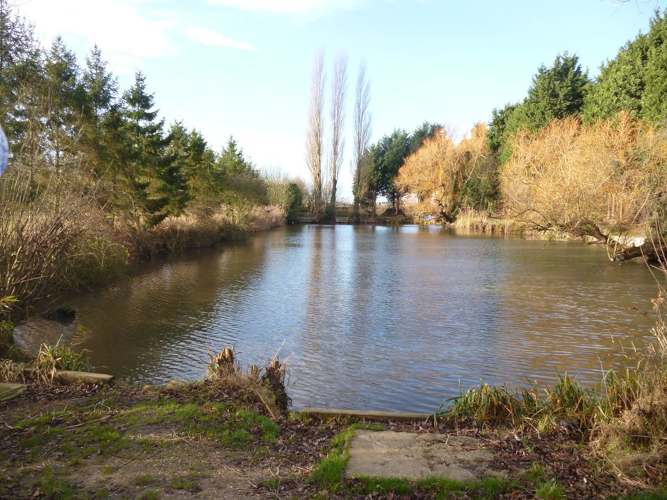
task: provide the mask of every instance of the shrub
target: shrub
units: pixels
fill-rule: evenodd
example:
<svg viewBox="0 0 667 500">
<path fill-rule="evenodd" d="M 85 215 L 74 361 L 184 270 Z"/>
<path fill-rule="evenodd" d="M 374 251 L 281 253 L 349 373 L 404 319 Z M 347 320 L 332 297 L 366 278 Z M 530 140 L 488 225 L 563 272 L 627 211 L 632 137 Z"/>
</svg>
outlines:
<svg viewBox="0 0 667 500">
<path fill-rule="evenodd" d="M 477 124 L 469 135 L 457 144 L 442 130 L 424 142 L 422 146 L 408 158 L 400 169 L 395 183 L 399 191 L 413 193 L 420 200 L 431 205 L 438 215 L 447 222 L 453 222 L 462 208 L 488 208 L 495 196 L 495 162 L 488 145 L 486 134 L 486 127 L 482 124 Z"/>
<path fill-rule="evenodd" d="M 299 213 L 301 211 L 303 204 L 303 193 L 299 185 L 295 183 L 290 183 L 287 188 L 285 200 L 286 220 L 289 225 L 297 222 Z"/>
<path fill-rule="evenodd" d="M 623 228 L 639 222 L 649 222 L 661 201 L 661 194 L 667 184 L 667 137 L 663 131 L 644 124 L 622 113 L 612 119 L 584 126 L 575 118 L 554 121 L 543 130 L 535 134 L 521 132 L 514 139 L 511 157 L 501 171 L 501 188 L 505 205 L 510 214 L 542 230 L 554 229 L 582 236 L 591 236 L 602 241 L 607 241 L 610 227 Z"/>
</svg>

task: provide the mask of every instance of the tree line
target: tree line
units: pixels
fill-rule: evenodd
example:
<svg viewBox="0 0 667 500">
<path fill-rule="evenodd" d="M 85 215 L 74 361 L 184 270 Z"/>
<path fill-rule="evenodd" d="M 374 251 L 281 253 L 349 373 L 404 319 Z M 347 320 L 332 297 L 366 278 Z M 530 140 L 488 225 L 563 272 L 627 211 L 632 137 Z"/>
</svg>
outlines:
<svg viewBox="0 0 667 500">
<path fill-rule="evenodd" d="M 265 180 L 231 137 L 221 152 L 214 151 L 201 133 L 178 122 L 168 125 L 160 118 L 154 95 L 149 90 L 145 74 L 137 72 L 129 89 L 121 90 L 98 46 L 92 49 L 82 64 L 60 38 L 56 38 L 49 48 L 43 49 L 35 38 L 33 28 L 11 8 L 7 0 L 0 0 L 0 117 L 10 145 L 12 167 L 31 171 L 36 183 L 45 172 L 78 176 L 84 184 L 95 187 L 96 199 L 135 230 L 151 229 L 170 216 L 180 216 L 186 209 L 199 214 L 221 203 L 268 203 L 270 191 Z"/>
<path fill-rule="evenodd" d="M 355 211 L 364 206 L 374 217 L 376 196 L 384 196 L 391 204 L 390 214 L 401 214 L 401 201 L 408 192 L 418 200 L 420 208 L 451 224 L 462 211 L 473 210 L 516 218 L 539 229 L 554 229 L 607 241 L 611 233 L 664 216 L 667 193 L 667 134 L 664 125 L 667 115 L 667 16 L 657 11 L 651 19 L 649 31 L 626 43 L 614 58 L 603 64 L 597 77 L 591 78 L 576 54 L 561 53 L 548 65 L 539 66 L 524 100 L 495 109 L 488 124 L 479 123 L 461 140 L 455 141 L 442 125 L 426 123 L 412 133 L 398 129 L 370 145 L 367 137 L 355 145 L 353 194 Z M 368 87 L 362 83 L 357 89 L 357 102 L 369 103 Z M 355 117 L 355 137 L 359 136 L 361 126 Z M 362 80 L 366 79 L 365 70 L 359 73 Z"/>
</svg>

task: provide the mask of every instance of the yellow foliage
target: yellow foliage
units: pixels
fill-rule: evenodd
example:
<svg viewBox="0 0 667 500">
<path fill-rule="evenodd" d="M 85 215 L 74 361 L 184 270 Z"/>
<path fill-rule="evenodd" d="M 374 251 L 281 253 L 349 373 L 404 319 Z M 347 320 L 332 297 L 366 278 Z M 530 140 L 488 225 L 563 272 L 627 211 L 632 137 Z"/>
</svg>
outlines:
<svg viewBox="0 0 667 500">
<path fill-rule="evenodd" d="M 583 126 L 578 119 L 570 118 L 554 121 L 537 134 L 521 132 L 515 137 L 512 146 L 512 155 L 501 172 L 501 189 L 506 207 L 512 215 L 544 228 L 558 228 L 578 234 L 606 238 L 601 229 L 606 225 L 628 225 L 640 222 L 651 214 L 667 184 L 667 137 L 660 131 L 622 113 L 612 119 Z"/>
<path fill-rule="evenodd" d="M 493 164 L 486 138 L 486 126 L 480 123 L 473 128 L 470 134 L 456 145 L 443 129 L 433 137 L 426 140 L 419 150 L 410 156 L 400 170 L 396 182 L 399 190 L 416 194 L 421 203 L 430 204 L 447 222 L 452 222 L 463 205 L 467 188 L 476 177 L 486 173 Z"/>
</svg>

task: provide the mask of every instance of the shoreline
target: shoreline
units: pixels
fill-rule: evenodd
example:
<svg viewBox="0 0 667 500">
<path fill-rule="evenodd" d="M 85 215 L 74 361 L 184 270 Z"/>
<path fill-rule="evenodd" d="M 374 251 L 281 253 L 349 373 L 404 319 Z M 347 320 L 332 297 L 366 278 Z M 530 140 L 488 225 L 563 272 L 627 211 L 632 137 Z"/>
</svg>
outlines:
<svg viewBox="0 0 667 500">
<path fill-rule="evenodd" d="M 29 384 L 23 394 L 0 404 L 6 437 L 0 445 L 0 468 L 8 474 L 0 489 L 0 496 L 27 497 L 36 494 L 62 498 L 77 498 L 101 492 L 107 497 L 157 498 L 182 492 L 213 498 L 226 490 L 228 494 L 260 498 L 290 497 L 325 498 L 432 498 L 449 491 L 456 497 L 489 497 L 533 498 L 537 491 L 552 488 L 563 493 L 552 498 L 632 498 L 631 493 L 644 491 L 647 498 L 662 498 L 658 478 L 640 487 L 613 474 L 597 454 L 581 444 L 591 432 L 567 419 L 543 430 L 509 421 L 484 421 L 479 417 L 442 413 L 430 415 L 349 412 L 318 409 L 293 411 L 274 418 L 251 392 L 231 382 L 208 380 L 191 383 L 141 387 L 117 383 L 113 385 L 57 385 Z M 501 480 L 483 476 L 477 481 L 383 479 L 379 478 L 350 478 L 345 475 L 352 438 L 363 430 L 473 438 L 489 453 L 505 475 Z M 233 494 L 222 483 L 235 485 Z"/>
</svg>

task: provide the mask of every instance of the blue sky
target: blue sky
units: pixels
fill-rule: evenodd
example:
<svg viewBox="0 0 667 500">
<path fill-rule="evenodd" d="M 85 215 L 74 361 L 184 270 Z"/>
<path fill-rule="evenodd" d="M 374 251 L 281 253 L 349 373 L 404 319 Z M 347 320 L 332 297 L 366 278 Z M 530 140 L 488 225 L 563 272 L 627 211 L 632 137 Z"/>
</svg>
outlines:
<svg viewBox="0 0 667 500">
<path fill-rule="evenodd" d="M 614 56 L 620 46 L 641 31 L 646 31 L 654 9 L 666 7 L 667 1 L 643 0 L 475 1 L 423 0 L 44 0 L 17 0 L 19 11 L 34 23 L 38 34 L 46 45 L 59 33 L 82 59 L 94 42 L 100 46 L 123 87 L 129 85 L 134 70 L 143 70 L 163 116 L 169 121 L 180 119 L 203 132 L 210 144 L 217 149 L 233 134 L 251 159 L 262 169 L 307 178 L 304 144 L 311 66 L 314 52 L 324 49 L 329 67 L 340 52 L 349 59 L 347 128 L 348 137 L 341 184 L 343 198 L 350 198 L 351 116 L 355 76 L 362 60 L 366 62 L 371 83 L 374 140 L 396 128 L 413 129 L 425 120 L 443 123 L 460 136 L 477 121 L 488 121 L 492 108 L 522 99 L 539 64 L 548 63 L 563 50 L 578 54 L 593 76 L 603 61 Z"/>
</svg>

